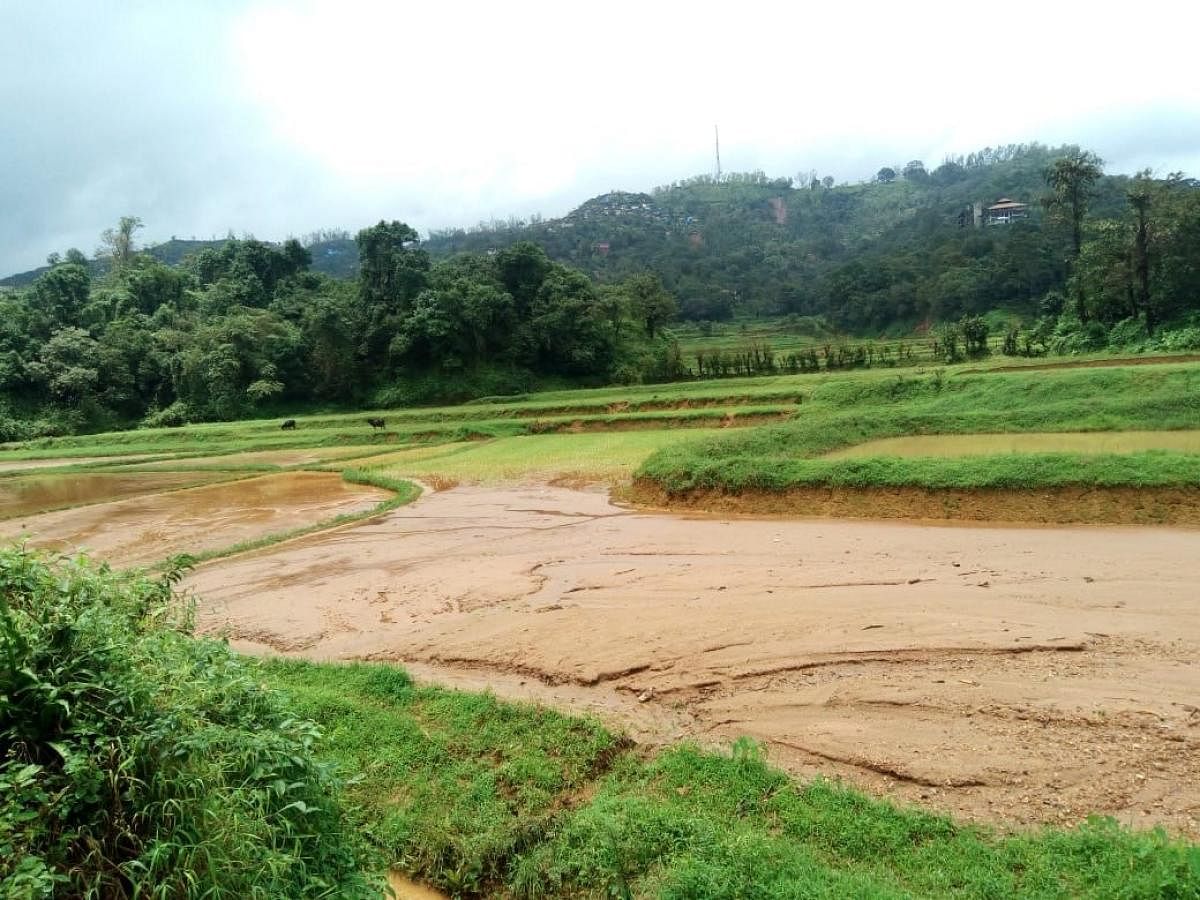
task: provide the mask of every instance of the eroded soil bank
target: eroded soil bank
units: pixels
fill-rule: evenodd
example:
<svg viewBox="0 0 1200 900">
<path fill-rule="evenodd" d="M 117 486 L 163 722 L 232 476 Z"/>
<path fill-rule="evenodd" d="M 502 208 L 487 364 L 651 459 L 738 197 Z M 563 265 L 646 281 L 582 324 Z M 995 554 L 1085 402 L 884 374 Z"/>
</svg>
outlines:
<svg viewBox="0 0 1200 900">
<path fill-rule="evenodd" d="M 205 631 L 228 634 L 240 648 L 336 659 L 392 660 L 446 683 L 596 713 L 649 742 L 691 738 L 723 745 L 745 733 L 764 741 L 773 761 L 800 775 L 834 774 L 872 791 L 975 818 L 1007 823 L 1074 822 L 1091 813 L 1107 813 L 1139 826 L 1160 823 L 1177 833 L 1200 837 L 1200 532 L 1167 528 L 939 527 L 911 523 L 726 519 L 632 512 L 613 505 L 603 493 L 532 486 L 464 487 L 430 495 L 381 519 L 204 566 L 187 583 L 203 598 L 199 617 Z"/>
<path fill-rule="evenodd" d="M 13 519 L 0 523 L 0 538 L 9 539 L 25 535 L 31 545 L 70 552 L 82 549 L 119 567 L 154 564 L 176 553 L 198 553 L 369 508 L 392 495 L 384 490 L 345 483 L 337 473 L 289 472 L 139 497 Z M 130 479 L 155 479 L 167 477 L 166 472 L 124 476 Z M 183 473 L 173 476 L 197 480 L 197 473 Z"/>
<path fill-rule="evenodd" d="M 671 495 L 651 481 L 642 479 L 624 491 L 624 497 L 642 507 L 720 514 L 946 521 L 993 523 L 1151 525 L 1200 526 L 1200 487 L 1146 488 L 1080 486 L 1018 490 L 994 489 L 932 489 L 916 487 L 795 487 L 782 492 L 746 490 L 735 495 L 716 490 L 697 490 Z"/>
</svg>

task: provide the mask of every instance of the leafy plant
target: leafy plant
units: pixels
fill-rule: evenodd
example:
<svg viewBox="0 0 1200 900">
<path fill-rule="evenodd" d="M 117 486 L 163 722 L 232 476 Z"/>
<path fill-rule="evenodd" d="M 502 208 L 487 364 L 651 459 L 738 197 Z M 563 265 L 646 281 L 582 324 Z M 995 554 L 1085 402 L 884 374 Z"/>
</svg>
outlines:
<svg viewBox="0 0 1200 900">
<path fill-rule="evenodd" d="M 158 580 L 115 573 L 81 559 L 52 558 L 20 547 L 0 551 L 0 895 L 14 897 L 371 897 L 355 839 L 343 826 L 334 778 L 312 756 L 317 727 L 293 717 L 274 695 L 263 689 L 224 644 L 192 636 L 190 607 L 173 590 L 182 570 L 174 567 Z"/>
</svg>

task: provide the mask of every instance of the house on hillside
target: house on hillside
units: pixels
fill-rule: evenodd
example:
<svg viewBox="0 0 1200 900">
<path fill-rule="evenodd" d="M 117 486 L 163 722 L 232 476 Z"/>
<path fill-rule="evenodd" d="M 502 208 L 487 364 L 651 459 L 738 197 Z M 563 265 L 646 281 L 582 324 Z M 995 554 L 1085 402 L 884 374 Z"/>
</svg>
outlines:
<svg viewBox="0 0 1200 900">
<path fill-rule="evenodd" d="M 1017 220 L 1027 218 L 1029 214 L 1029 205 L 1007 198 L 1000 198 L 996 203 L 988 207 L 986 211 L 986 222 L 990 225 L 1007 225 Z"/>
</svg>

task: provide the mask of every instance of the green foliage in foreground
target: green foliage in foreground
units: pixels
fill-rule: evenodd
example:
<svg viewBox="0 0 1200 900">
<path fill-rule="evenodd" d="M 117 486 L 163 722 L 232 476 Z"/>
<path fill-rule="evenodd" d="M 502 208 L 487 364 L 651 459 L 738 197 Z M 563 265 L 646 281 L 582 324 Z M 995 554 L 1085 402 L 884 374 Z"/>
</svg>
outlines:
<svg viewBox="0 0 1200 900">
<path fill-rule="evenodd" d="M 223 643 L 191 637 L 187 612 L 172 595 L 172 577 L 156 581 L 94 569 L 81 560 L 56 560 L 20 548 L 0 551 L 0 897 L 194 898 L 377 897 L 362 877 L 355 836 L 343 828 L 336 783 L 312 755 L 317 729 L 293 717 Z"/>
<path fill-rule="evenodd" d="M 1200 897 L 1200 849 L 1171 841 L 1159 832 L 1135 834 L 1100 819 L 1073 831 L 1049 830 L 1005 837 L 917 810 L 902 810 L 822 780 L 802 785 L 765 765 L 752 741 L 738 741 L 730 758 L 683 746 L 664 751 L 649 762 L 594 723 L 481 695 L 413 685 L 401 669 L 376 665 L 323 665 L 275 660 L 262 667 L 263 678 L 289 695 L 301 714 L 326 724 L 319 750 L 361 777 L 348 789 L 365 832 L 386 861 L 453 893 L 484 896 L 685 897 Z"/>
<path fill-rule="evenodd" d="M 1071 484 L 1162 486 L 1200 484 L 1200 457 L 1164 451 L 1125 455 L 1039 454 L 958 458 L 825 460 L 814 458 L 845 446 L 897 435 L 1200 428 L 1200 365 L 1161 366 L 1001 373 L 944 373 L 939 370 L 916 376 L 880 376 L 826 381 L 817 386 L 796 417 L 784 424 L 737 431 L 709 439 L 671 444 L 648 458 L 636 474 L 675 494 L 702 488 L 734 492 L 750 489 L 781 491 L 793 486 L 821 484 L 863 487 L 909 484 L 935 488 L 1042 487 Z"/>
</svg>

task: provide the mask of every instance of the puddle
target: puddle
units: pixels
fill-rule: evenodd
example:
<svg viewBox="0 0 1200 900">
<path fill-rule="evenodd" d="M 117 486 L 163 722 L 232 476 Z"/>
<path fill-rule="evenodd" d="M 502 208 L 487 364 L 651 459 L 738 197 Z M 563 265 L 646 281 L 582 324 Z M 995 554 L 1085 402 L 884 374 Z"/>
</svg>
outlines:
<svg viewBox="0 0 1200 900">
<path fill-rule="evenodd" d="M 1200 453 L 1200 430 L 1152 431 L 978 434 L 946 435 L 924 435 L 889 438 L 871 441 L 827 454 L 824 459 L 836 459 L 886 456 L 909 457 L 946 457 L 1016 453 L 1128 453 L 1147 450 L 1169 450 Z"/>
<path fill-rule="evenodd" d="M 158 492 L 183 485 L 221 480 L 225 477 L 218 473 L 166 472 L 162 473 L 81 473 L 16 477 L 0 480 L 0 519 L 32 515 L 48 510 L 117 500 L 142 494 Z"/>
<path fill-rule="evenodd" d="M 293 472 L 252 478 L 17 518 L 0 524 L 0 538 L 14 538 L 24 533 L 32 545 L 69 552 L 81 547 L 116 566 L 149 565 L 179 552 L 197 553 L 308 525 L 339 515 L 367 510 L 392 494 L 377 488 L 348 484 L 337 473 Z M 161 473 L 162 478 L 195 478 L 195 473 Z M 143 479 L 161 477 L 142 473 L 125 477 Z"/>
<path fill-rule="evenodd" d="M 447 895 L 427 886 L 414 881 L 398 871 L 392 870 L 387 875 L 388 884 L 394 893 L 397 900 L 448 900 Z"/>
</svg>

